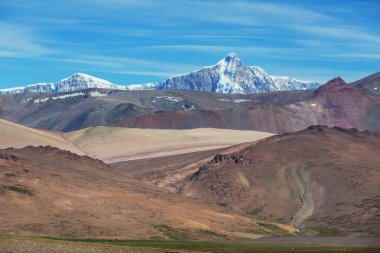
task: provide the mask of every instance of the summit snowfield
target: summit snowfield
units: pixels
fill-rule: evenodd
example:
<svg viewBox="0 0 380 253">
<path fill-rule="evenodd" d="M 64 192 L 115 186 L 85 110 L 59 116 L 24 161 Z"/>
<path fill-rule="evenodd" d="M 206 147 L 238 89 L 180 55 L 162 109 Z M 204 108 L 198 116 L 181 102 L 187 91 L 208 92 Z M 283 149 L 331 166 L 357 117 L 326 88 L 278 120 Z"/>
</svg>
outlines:
<svg viewBox="0 0 380 253">
<path fill-rule="evenodd" d="M 41 83 L 28 85 L 23 87 L 19 87 L 4 89 L 0 90 L 0 94 L 28 93 L 60 93 L 77 91 L 81 91 L 93 88 L 105 89 L 109 89 L 126 90 L 126 86 L 122 85 L 116 85 L 106 80 L 91 76 L 86 74 L 80 73 L 76 73 L 71 76 L 67 78 L 63 79 L 57 83 Z"/>
<path fill-rule="evenodd" d="M 275 91 L 298 90 L 315 90 L 321 85 L 312 81 L 301 81 L 291 77 L 271 76 L 259 67 L 253 66 L 253 67 L 245 65 L 234 53 L 230 53 L 216 64 L 190 73 L 176 76 L 161 82 L 154 83 L 123 85 L 117 85 L 105 80 L 85 74 L 77 73 L 56 83 L 43 83 L 33 84 L 22 87 L 4 89 L 0 90 L 0 94 L 25 93 L 59 93 L 66 92 L 81 91 L 93 88 L 105 89 L 128 90 L 159 90 L 180 89 L 221 93 L 236 94 L 245 94 L 262 93 Z"/>
<path fill-rule="evenodd" d="M 235 94 L 247 94 L 289 90 L 315 90 L 320 86 L 318 83 L 310 81 L 302 81 L 288 77 L 278 77 L 268 75 L 264 70 L 259 67 L 254 66 L 252 67 L 246 65 L 239 59 L 235 53 L 231 53 L 221 60 L 215 65 L 195 71 L 189 74 L 181 75 L 170 78 L 163 82 L 157 84 L 157 89 L 184 89 L 222 93 Z"/>
<path fill-rule="evenodd" d="M 106 80 L 94 77 L 89 75 L 78 73 L 77 73 L 73 75 L 60 81 L 57 85 L 58 92 L 64 92 L 79 91 L 88 89 L 92 88 L 107 89 L 126 90 L 126 86 L 124 85 L 117 85 L 110 82 Z"/>
</svg>

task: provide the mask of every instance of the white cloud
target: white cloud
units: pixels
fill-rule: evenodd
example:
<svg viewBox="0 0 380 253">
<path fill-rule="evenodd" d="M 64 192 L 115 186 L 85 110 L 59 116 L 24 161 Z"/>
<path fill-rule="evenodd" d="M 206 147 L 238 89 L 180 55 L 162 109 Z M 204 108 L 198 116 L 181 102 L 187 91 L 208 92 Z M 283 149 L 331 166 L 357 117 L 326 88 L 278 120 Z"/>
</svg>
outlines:
<svg viewBox="0 0 380 253">
<path fill-rule="evenodd" d="M 319 26 L 294 26 L 293 28 L 302 32 L 317 35 L 323 37 L 328 37 L 337 39 L 350 40 L 361 41 L 365 41 L 375 43 L 380 43 L 380 36 L 369 33 L 364 31 L 358 27 L 352 26 L 342 25 L 332 26 L 326 27 L 328 26 Z"/>
<path fill-rule="evenodd" d="M 98 71 L 112 73 L 135 75 L 155 76 L 160 77 L 167 77 L 181 73 L 191 71 L 196 68 L 199 68 L 199 66 L 190 64 L 182 63 L 167 63 L 160 61 L 146 60 L 133 58 L 123 57 L 114 57 L 99 55 L 72 55 L 63 59 L 52 58 L 47 60 L 62 62 L 65 62 L 88 66 L 96 67 Z"/>
<path fill-rule="evenodd" d="M 7 23 L 3 22 L 0 22 L 0 29 L 1 33 L 0 40 L 0 57 L 28 57 L 42 55 L 47 54 L 55 52 L 37 42 L 35 34 L 31 30 L 26 27 Z"/>
</svg>

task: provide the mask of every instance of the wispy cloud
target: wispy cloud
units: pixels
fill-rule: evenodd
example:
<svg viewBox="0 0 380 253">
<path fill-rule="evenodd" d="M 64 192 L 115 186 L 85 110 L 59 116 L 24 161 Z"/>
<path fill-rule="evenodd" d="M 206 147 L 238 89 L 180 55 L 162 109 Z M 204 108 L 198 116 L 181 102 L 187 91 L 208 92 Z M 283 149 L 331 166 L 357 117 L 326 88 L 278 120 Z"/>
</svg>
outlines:
<svg viewBox="0 0 380 253">
<path fill-rule="evenodd" d="M 77 64 L 81 65 L 97 67 L 98 71 L 105 72 L 121 74 L 136 75 L 141 75 L 161 77 L 167 77 L 188 71 L 190 71 L 195 68 L 198 68 L 199 66 L 190 64 L 182 63 L 168 63 L 150 60 L 146 60 L 134 58 L 122 57 L 112 57 L 100 55 L 78 55 L 74 56 L 69 56 L 63 59 L 50 59 L 50 60 Z"/>
<path fill-rule="evenodd" d="M 364 41 L 380 44 L 380 35 L 376 35 L 363 31 L 363 29 L 354 26 L 340 25 L 328 27 L 329 26 L 320 26 L 314 25 L 316 26 L 295 26 L 291 27 L 296 30 L 303 31 L 301 32 L 317 35 L 323 37 L 327 37 L 331 38 L 347 40 Z"/>
<path fill-rule="evenodd" d="M 380 60 L 380 54 L 366 53 L 333 53 L 335 54 L 323 55 L 320 56 L 324 57 L 337 58 L 354 59 L 367 59 L 376 60 Z"/>
<path fill-rule="evenodd" d="M 374 18 L 379 11 L 378 4 L 373 1 L 358 1 L 350 0 L 346 3 L 313 0 L 309 1 L 245 0 L 167 0 L 163 1 L 149 0 L 73 0 L 59 1 L 37 0 L 20 0 L 18 1 L 0 1 L 0 58 L 13 59 L 12 65 L 5 62 L 1 65 L 7 67 L 3 73 L 13 69 L 16 64 L 27 66 L 38 62 L 47 67 L 78 69 L 88 69 L 96 71 L 141 76 L 142 82 L 146 76 L 156 76 L 160 78 L 175 74 L 188 72 L 205 65 L 210 65 L 231 51 L 236 51 L 247 64 L 271 66 L 275 64 L 283 66 L 281 74 L 286 74 L 287 69 L 293 74 L 307 75 L 314 76 L 314 72 L 307 73 L 301 66 L 316 64 L 333 69 L 352 68 L 364 70 L 377 68 L 380 52 L 380 43 L 379 18 Z M 328 79 L 329 72 L 319 71 L 320 75 Z M 292 63 L 295 69 L 289 69 Z"/>
<path fill-rule="evenodd" d="M 30 57 L 48 54 L 54 52 L 54 50 L 48 48 L 41 44 L 36 41 L 36 37 L 34 33 L 29 29 L 27 27 L 19 26 L 3 22 L 0 22 L 0 29 L 1 33 L 0 40 L 0 57 Z"/>
</svg>

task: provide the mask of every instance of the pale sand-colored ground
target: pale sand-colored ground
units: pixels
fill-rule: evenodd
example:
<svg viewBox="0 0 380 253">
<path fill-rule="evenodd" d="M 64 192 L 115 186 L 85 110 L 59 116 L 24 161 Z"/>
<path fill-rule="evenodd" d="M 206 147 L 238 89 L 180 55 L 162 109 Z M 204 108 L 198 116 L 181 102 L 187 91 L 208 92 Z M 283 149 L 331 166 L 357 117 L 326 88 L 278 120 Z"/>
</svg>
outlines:
<svg viewBox="0 0 380 253">
<path fill-rule="evenodd" d="M 118 128 L 114 127 L 95 127 L 64 134 L 65 138 L 82 150 L 94 157 L 109 163 L 138 159 L 172 155 L 214 149 L 226 147 L 240 143 L 262 139 L 274 135 L 269 133 L 254 131 L 245 131 L 221 129 L 205 128 L 186 130 L 148 129 Z"/>
<path fill-rule="evenodd" d="M 0 119 L 0 149 L 11 148 L 21 148 L 29 145 L 38 146 L 45 146 L 49 145 L 73 152 L 74 153 L 82 155 L 85 153 L 80 151 L 77 147 L 68 141 L 63 137 L 62 133 L 50 131 L 35 129 L 27 127 L 8 121 Z"/>
<path fill-rule="evenodd" d="M 274 134 L 263 132 L 205 128 L 186 130 L 146 129 L 142 129 L 111 127 L 107 127 L 103 126 L 88 128 L 68 133 L 55 132 L 30 128 L 0 119 L 0 149 L 11 147 L 20 148 L 29 145 L 37 146 L 41 145 L 44 146 L 49 145 L 73 152 L 82 155 L 86 154 L 94 158 L 100 159 L 107 163 L 111 163 L 129 160 L 165 156 L 221 148 L 230 146 L 245 142 L 254 141 L 268 137 Z"/>
</svg>

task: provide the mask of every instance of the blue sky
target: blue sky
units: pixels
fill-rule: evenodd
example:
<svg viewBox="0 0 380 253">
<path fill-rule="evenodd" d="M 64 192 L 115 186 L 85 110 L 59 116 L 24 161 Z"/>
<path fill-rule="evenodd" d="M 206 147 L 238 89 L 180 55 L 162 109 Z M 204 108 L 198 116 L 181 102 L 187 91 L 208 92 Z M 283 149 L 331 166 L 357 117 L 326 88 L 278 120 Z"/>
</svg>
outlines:
<svg viewBox="0 0 380 253">
<path fill-rule="evenodd" d="M 287 75 L 302 79 L 324 82 L 336 76 L 341 76 L 347 81 L 352 81 L 380 71 L 380 1 L 307 1 L 279 1 L 171 0 L 69 0 L 65 1 L 23 0 L 8 1 L 0 0 L 0 88 L 9 87 L 39 82 L 55 82 L 76 72 L 81 72 L 100 77 L 119 84 L 141 83 L 162 80 L 170 76 L 195 70 L 208 65 L 212 65 L 233 50 L 246 64 L 260 66 L 273 75 Z"/>
</svg>

